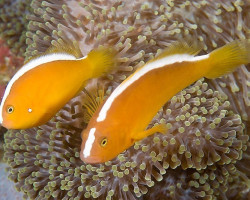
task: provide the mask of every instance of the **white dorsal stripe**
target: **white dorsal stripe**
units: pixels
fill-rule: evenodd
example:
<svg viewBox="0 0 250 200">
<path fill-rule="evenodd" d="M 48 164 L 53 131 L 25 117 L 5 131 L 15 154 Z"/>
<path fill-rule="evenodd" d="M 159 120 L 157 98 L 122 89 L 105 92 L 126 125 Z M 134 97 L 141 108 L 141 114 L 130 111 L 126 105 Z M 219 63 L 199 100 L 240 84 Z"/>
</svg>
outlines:
<svg viewBox="0 0 250 200">
<path fill-rule="evenodd" d="M 76 57 L 72 55 L 64 53 L 53 53 L 51 54 L 43 55 L 34 59 L 33 59 L 24 65 L 12 78 L 9 82 L 7 86 L 3 97 L 2 100 L 0 108 L 0 123 L 4 122 L 3 121 L 3 107 L 6 100 L 10 92 L 13 85 L 19 78 L 32 69 L 33 69 L 39 66 L 39 65 L 47 63 L 58 60 L 79 60 L 85 58 L 85 57 L 78 59 L 76 59 Z"/>
<path fill-rule="evenodd" d="M 105 120 L 107 113 L 107 112 L 110 108 L 113 102 L 122 92 L 141 77 L 147 73 L 154 69 L 160 68 L 174 63 L 186 61 L 197 61 L 209 58 L 209 54 L 200 56 L 195 56 L 187 54 L 174 54 L 176 55 L 172 55 L 150 62 L 144 66 L 129 78 L 124 84 L 120 84 L 112 93 L 103 106 L 98 116 L 97 121 L 98 122 Z"/>
<path fill-rule="evenodd" d="M 87 158 L 90 154 L 93 144 L 95 140 L 95 136 L 94 134 L 96 130 L 96 128 L 91 128 L 87 139 L 85 145 L 83 153 L 84 158 Z"/>
</svg>

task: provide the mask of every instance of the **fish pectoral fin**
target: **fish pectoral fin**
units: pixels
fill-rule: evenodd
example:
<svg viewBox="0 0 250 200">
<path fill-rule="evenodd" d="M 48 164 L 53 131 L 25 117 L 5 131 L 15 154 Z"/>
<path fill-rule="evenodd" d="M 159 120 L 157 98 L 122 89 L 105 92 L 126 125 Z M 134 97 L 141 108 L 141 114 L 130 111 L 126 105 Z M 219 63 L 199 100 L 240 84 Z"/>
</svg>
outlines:
<svg viewBox="0 0 250 200">
<path fill-rule="evenodd" d="M 156 125 L 149 129 L 143 131 L 136 134 L 133 138 L 135 141 L 138 141 L 153 134 L 158 132 L 164 134 L 166 134 L 168 129 L 166 124 L 160 124 Z"/>
<path fill-rule="evenodd" d="M 86 97 L 83 102 L 83 106 L 87 111 L 84 116 L 84 120 L 87 124 L 88 123 L 90 119 L 91 119 L 93 115 L 99 107 L 104 101 L 105 99 L 104 94 L 105 96 L 105 92 L 103 86 L 101 89 L 98 84 L 97 87 L 92 90 L 93 91 L 88 91 L 88 90 L 84 88 L 84 90 L 83 90 L 86 95 Z"/>
</svg>

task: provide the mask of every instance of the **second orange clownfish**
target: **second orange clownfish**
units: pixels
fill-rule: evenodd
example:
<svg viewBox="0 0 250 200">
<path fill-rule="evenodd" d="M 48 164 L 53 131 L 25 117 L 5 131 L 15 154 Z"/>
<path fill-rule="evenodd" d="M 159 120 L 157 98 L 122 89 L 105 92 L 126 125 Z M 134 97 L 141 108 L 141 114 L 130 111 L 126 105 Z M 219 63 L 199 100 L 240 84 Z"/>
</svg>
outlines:
<svg viewBox="0 0 250 200">
<path fill-rule="evenodd" d="M 241 40 L 232 42 L 206 55 L 199 56 L 195 56 L 202 48 L 198 45 L 189 45 L 185 42 L 178 42 L 172 45 L 156 58 L 147 63 L 136 71 L 117 87 L 102 105 L 96 111 L 90 120 L 88 126 L 82 133 L 82 141 L 80 157 L 85 163 L 101 163 L 112 159 L 131 146 L 137 141 L 157 132 L 163 133 L 167 133 L 166 125 L 161 124 L 151 128 L 147 129 L 147 126 L 163 105 L 172 97 L 177 93 L 197 80 L 205 76 L 207 78 L 212 79 L 233 71 L 236 67 L 242 64 L 246 64 L 250 62 L 250 40 Z"/>
<path fill-rule="evenodd" d="M 60 46 L 58 46 L 50 49 L 44 54 L 29 61 L 15 74 L 8 84 L 1 102 L 0 109 L 0 123 L 5 127 L 9 129 L 25 129 L 44 124 L 49 120 L 71 99 L 80 91 L 81 91 L 89 79 L 97 77 L 111 70 L 114 64 L 114 55 L 112 50 L 103 48 L 93 50 L 86 56 L 81 58 L 77 58 L 80 53 L 75 49 L 73 49 L 64 45 Z"/>
</svg>

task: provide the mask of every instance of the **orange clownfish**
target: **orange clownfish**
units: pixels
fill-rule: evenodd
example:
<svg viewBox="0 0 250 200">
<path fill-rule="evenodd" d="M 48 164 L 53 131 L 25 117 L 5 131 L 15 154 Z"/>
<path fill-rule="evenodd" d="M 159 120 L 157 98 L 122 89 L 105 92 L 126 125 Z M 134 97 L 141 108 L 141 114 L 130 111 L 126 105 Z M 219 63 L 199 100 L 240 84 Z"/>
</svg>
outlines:
<svg viewBox="0 0 250 200">
<path fill-rule="evenodd" d="M 5 127 L 9 129 L 25 129 L 44 124 L 49 120 L 71 99 L 80 91 L 82 90 L 88 80 L 102 75 L 113 68 L 114 60 L 114 55 L 112 50 L 103 48 L 93 50 L 86 57 L 77 58 L 80 53 L 70 47 L 60 46 L 59 45 L 55 48 L 51 48 L 46 53 L 27 62 L 13 77 L 8 84 L 3 97 L 0 108 L 0 123 Z"/>
<path fill-rule="evenodd" d="M 250 62 L 250 41 L 243 40 L 241 41 L 234 41 L 205 55 L 199 56 L 195 56 L 202 48 L 198 45 L 189 45 L 185 42 L 178 42 L 173 44 L 157 57 L 146 64 L 137 70 L 116 88 L 106 100 L 96 111 L 91 118 L 87 127 L 82 133 L 82 140 L 80 156 L 81 160 L 87 163 L 101 163 L 112 159 L 131 146 L 137 141 L 157 132 L 166 133 L 167 129 L 165 124 L 159 124 L 147 130 L 147 127 L 153 118 L 164 104 L 177 93 L 197 80 L 203 77 L 211 79 L 222 76 L 224 74 L 231 72 L 238 66 L 242 64 L 246 64 Z"/>
</svg>

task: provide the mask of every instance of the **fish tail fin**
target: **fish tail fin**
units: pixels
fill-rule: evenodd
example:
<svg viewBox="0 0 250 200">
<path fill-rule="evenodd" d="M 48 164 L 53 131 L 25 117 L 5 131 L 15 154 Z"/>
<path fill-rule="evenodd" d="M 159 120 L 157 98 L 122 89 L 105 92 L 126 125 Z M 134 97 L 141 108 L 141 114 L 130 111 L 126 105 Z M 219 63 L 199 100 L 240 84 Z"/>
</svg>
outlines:
<svg viewBox="0 0 250 200">
<path fill-rule="evenodd" d="M 98 77 L 103 75 L 114 69 L 115 65 L 115 50 L 111 48 L 107 48 L 101 47 L 102 48 L 95 49 L 90 52 L 87 57 L 93 68 L 93 75 L 94 77 Z"/>
<path fill-rule="evenodd" d="M 250 40 L 244 39 L 246 40 L 237 40 L 230 43 L 224 46 L 213 51 L 209 54 L 209 66 L 211 66 L 209 71 L 208 72 L 205 76 L 207 78 L 211 79 L 216 78 L 233 71 L 240 65 L 250 63 Z"/>
</svg>

